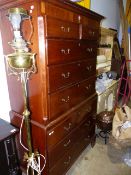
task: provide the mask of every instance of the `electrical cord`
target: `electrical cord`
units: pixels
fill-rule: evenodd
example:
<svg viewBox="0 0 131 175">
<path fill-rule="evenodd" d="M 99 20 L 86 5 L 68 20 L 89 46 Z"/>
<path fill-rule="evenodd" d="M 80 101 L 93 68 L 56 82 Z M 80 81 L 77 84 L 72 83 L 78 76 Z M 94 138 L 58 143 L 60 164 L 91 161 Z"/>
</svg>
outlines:
<svg viewBox="0 0 131 175">
<path fill-rule="evenodd" d="M 45 167 L 46 163 L 46 159 L 44 155 L 38 153 L 36 156 L 33 152 L 32 154 L 29 158 L 28 156 L 27 163 L 27 175 L 29 174 L 29 169 L 30 167 L 38 173 L 38 175 L 42 175 L 41 174 Z M 20 127 L 20 131 L 19 138 L 21 146 L 27 151 L 29 151 L 29 149 L 25 146 L 24 145 L 22 142 L 22 130 L 24 122 L 24 117 L 23 115 L 22 120 Z M 40 168 L 41 166 L 40 167 L 41 162 L 41 158 L 43 158 L 44 162 L 44 164 L 42 168 Z"/>
</svg>

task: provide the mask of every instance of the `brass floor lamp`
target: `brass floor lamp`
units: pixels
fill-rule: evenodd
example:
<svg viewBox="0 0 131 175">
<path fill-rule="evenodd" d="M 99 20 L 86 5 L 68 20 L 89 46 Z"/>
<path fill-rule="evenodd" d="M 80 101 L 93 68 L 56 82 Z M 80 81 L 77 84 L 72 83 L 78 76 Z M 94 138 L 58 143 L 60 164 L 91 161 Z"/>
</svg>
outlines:
<svg viewBox="0 0 131 175">
<path fill-rule="evenodd" d="M 30 112 L 28 108 L 28 101 L 27 86 L 27 82 L 29 78 L 29 77 L 32 73 L 36 73 L 35 57 L 35 53 L 30 53 L 28 48 L 27 45 L 28 43 L 22 38 L 20 28 L 21 22 L 25 20 L 30 20 L 30 23 L 32 26 L 30 16 L 28 15 L 26 10 L 22 8 L 10 8 L 8 12 L 8 18 L 12 25 L 14 34 L 14 39 L 9 43 L 14 50 L 14 53 L 13 53 L 6 55 L 6 60 L 8 68 L 8 70 L 12 75 L 16 75 L 21 80 L 23 92 L 24 102 L 24 104 L 23 119 L 25 123 L 26 128 L 27 140 L 27 144 L 28 148 L 27 148 L 23 145 L 22 145 L 28 152 L 25 153 L 27 162 L 27 174 L 29 174 L 33 175 L 36 171 L 38 175 L 40 175 L 44 168 L 46 163 L 45 157 L 37 152 L 33 153 L 32 145 L 31 140 L 30 121 Z M 40 163 L 40 157 L 41 155 L 44 159 L 44 165 L 42 169 L 41 170 Z"/>
</svg>

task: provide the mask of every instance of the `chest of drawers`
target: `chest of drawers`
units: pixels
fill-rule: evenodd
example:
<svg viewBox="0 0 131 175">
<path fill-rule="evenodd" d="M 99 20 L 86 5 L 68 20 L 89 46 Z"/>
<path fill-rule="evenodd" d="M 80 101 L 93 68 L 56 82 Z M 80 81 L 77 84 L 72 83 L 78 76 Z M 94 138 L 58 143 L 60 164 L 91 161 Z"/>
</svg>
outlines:
<svg viewBox="0 0 131 175">
<path fill-rule="evenodd" d="M 39 1 L 35 0 L 20 0 L 16 1 L 8 0 L 0 3 L 1 27 L 4 54 L 7 54 L 11 52 L 8 42 L 12 40 L 12 33 L 10 24 L 6 16 L 8 9 L 12 7 L 20 7 L 25 8 L 32 17 L 32 23 L 34 28 L 33 35 L 31 40 L 32 44 L 31 46 L 32 52 L 36 54 L 37 73 L 30 78 L 28 86 L 29 98 L 29 103 L 31 114 L 32 136 L 33 146 L 39 150 L 41 154 L 45 155 L 47 161 L 46 166 L 43 172 L 43 175 L 60 175 L 65 174 L 82 151 L 88 144 L 93 142 L 95 135 L 95 127 L 94 116 L 96 112 L 96 106 L 97 98 L 95 90 L 97 43 L 99 35 L 99 28 L 100 22 L 103 17 L 93 12 L 75 4 L 67 0 L 43 0 Z M 22 91 L 20 82 L 14 77 L 8 77 L 7 75 L 11 107 L 12 111 L 10 113 L 12 123 L 19 127 L 21 122 L 23 107 Z M 28 21 L 22 24 L 22 30 L 23 36 L 27 39 L 31 30 Z M 19 156 L 21 160 L 23 156 L 20 146 L 18 148 L 20 151 Z"/>
</svg>

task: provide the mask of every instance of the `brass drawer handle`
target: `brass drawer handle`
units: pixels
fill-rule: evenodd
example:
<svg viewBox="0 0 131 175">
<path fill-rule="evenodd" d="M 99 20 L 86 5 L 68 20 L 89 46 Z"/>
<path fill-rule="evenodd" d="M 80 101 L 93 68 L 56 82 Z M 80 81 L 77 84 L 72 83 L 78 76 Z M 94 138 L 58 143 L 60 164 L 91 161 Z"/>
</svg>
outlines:
<svg viewBox="0 0 131 175">
<path fill-rule="evenodd" d="M 90 83 L 89 85 L 85 87 L 88 91 L 91 87 Z"/>
<path fill-rule="evenodd" d="M 67 127 L 65 125 L 64 129 L 67 131 L 69 131 L 71 129 L 72 123 L 69 123 Z"/>
<path fill-rule="evenodd" d="M 69 33 L 70 31 L 70 27 L 67 27 L 67 28 L 63 26 L 61 26 L 61 30 L 64 32 L 65 32 Z"/>
<path fill-rule="evenodd" d="M 93 50 L 92 48 L 87 48 L 86 51 L 91 53 Z"/>
<path fill-rule="evenodd" d="M 90 136 L 88 134 L 88 136 L 84 138 L 84 141 L 89 141 Z"/>
<path fill-rule="evenodd" d="M 70 77 L 70 72 L 66 72 L 68 73 L 62 73 L 61 76 L 67 79 L 68 78 Z"/>
<path fill-rule="evenodd" d="M 67 99 L 63 98 L 62 97 L 61 101 L 67 103 L 70 101 L 70 97 L 68 95 Z"/>
<path fill-rule="evenodd" d="M 86 70 L 91 71 L 92 70 L 92 66 L 88 66 L 87 65 Z"/>
<path fill-rule="evenodd" d="M 69 164 L 71 160 L 71 156 L 69 156 L 68 159 L 69 160 L 64 162 L 65 165 L 69 165 Z"/>
<path fill-rule="evenodd" d="M 68 27 L 67 30 L 67 32 L 70 32 L 70 27 Z"/>
<path fill-rule="evenodd" d="M 95 32 L 90 30 L 89 29 L 89 34 L 93 36 L 95 35 Z"/>
<path fill-rule="evenodd" d="M 61 26 L 61 29 L 64 33 L 65 31 L 65 27 L 63 26 Z"/>
<path fill-rule="evenodd" d="M 68 50 L 62 49 L 61 48 L 61 53 L 66 55 L 70 54 L 71 49 L 66 49 Z"/>
<path fill-rule="evenodd" d="M 70 138 L 67 143 L 64 144 L 64 147 L 67 147 L 71 142 Z"/>
</svg>

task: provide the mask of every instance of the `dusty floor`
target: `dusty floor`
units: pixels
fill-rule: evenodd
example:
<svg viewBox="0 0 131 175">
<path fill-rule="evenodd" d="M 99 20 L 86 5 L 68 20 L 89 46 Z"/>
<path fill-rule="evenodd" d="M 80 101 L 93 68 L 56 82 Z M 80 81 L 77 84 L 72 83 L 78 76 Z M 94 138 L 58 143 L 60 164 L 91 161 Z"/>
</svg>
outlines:
<svg viewBox="0 0 131 175">
<path fill-rule="evenodd" d="M 114 146 L 109 143 L 105 145 L 103 139 L 99 137 L 99 138 L 96 139 L 96 144 L 94 148 L 92 149 L 89 145 L 86 149 L 81 155 L 75 163 L 71 168 L 66 175 L 131 175 L 131 167 L 126 165 L 123 160 L 123 155 L 124 157 L 126 152 L 127 154 L 127 150 L 126 149 L 122 150 L 115 149 Z M 130 156 L 130 161 L 131 159 L 131 154 Z"/>
</svg>

